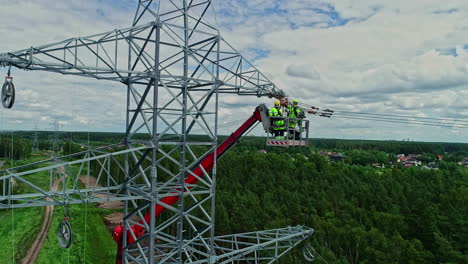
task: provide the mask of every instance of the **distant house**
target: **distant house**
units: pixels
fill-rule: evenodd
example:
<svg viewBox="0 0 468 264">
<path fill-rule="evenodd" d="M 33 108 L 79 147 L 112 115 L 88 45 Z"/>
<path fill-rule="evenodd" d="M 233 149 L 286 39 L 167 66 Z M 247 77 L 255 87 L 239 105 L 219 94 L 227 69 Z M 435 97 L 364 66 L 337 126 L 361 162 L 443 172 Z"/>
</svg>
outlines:
<svg viewBox="0 0 468 264">
<path fill-rule="evenodd" d="M 262 149 L 257 151 L 259 153 L 267 154 L 266 153 L 268 152 L 266 150 Z"/>
<path fill-rule="evenodd" d="M 468 158 L 465 158 L 463 162 L 462 161 L 462 165 L 466 166 L 467 168 L 468 166 Z"/>
<path fill-rule="evenodd" d="M 402 164 L 405 168 L 409 168 L 415 166 L 421 166 L 421 161 L 417 160 L 416 155 L 412 154 L 407 155 L 409 156 L 405 156 L 397 155 L 397 162 Z"/>
<path fill-rule="evenodd" d="M 443 155 L 437 155 L 438 160 L 441 161 L 445 158 L 444 157 Z"/>
<path fill-rule="evenodd" d="M 398 163 L 402 163 L 407 161 L 411 159 L 415 159 L 413 157 L 405 156 L 399 156 L 398 158 L 397 156 L 397 161 Z"/>
</svg>

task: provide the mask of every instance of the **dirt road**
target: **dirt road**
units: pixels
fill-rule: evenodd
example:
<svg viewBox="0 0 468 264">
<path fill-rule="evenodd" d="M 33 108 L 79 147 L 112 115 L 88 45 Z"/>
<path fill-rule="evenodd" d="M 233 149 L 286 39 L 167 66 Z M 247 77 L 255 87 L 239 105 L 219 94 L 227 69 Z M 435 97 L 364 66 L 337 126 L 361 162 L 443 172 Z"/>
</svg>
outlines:
<svg viewBox="0 0 468 264">
<path fill-rule="evenodd" d="M 123 212 L 114 212 L 104 217 L 104 220 L 108 229 L 112 232 L 114 228 L 122 223 L 123 216 Z M 83 176 L 79 177 L 81 182 L 86 188 L 101 187 L 103 186 L 98 184 L 96 178 L 92 176 Z M 123 209 L 123 201 L 110 201 L 108 202 L 104 202 L 98 203 L 97 207 L 101 208 L 110 209 Z M 95 196 L 102 198 L 108 197 L 104 194 L 98 194 Z"/>
<path fill-rule="evenodd" d="M 54 210 L 54 206 L 53 205 L 49 206 L 46 206 L 46 209 L 43 220 L 42 225 L 32 245 L 27 252 L 25 257 L 22 259 L 21 264 L 31 264 L 35 262 L 41 250 L 45 240 L 46 239 L 52 223 Z M 59 183 L 63 180 L 60 178 L 55 180 L 51 189 L 51 191 L 57 191 Z M 47 197 L 47 201 L 51 201 L 51 199 Z M 62 169 L 58 171 L 63 171 L 63 169 Z"/>
<path fill-rule="evenodd" d="M 26 256 L 22 259 L 21 264 L 31 264 L 35 262 L 41 250 L 46 239 L 52 223 L 54 211 L 54 206 L 46 206 L 46 210 L 41 227 L 32 245 L 27 252 Z M 111 214 L 104 217 L 105 222 L 107 226 L 111 232 L 116 226 L 121 224 L 123 217 L 123 213 L 119 212 L 115 212 Z M 87 188 L 102 187 L 99 183 L 98 185 L 96 178 L 92 176 L 81 176 L 80 179 L 81 183 Z M 99 208 L 113 209 L 122 209 L 123 205 L 122 201 L 111 201 L 107 202 L 102 202 L 97 204 Z M 63 167 L 58 169 L 59 174 L 63 176 L 56 180 L 53 184 L 51 191 L 57 191 L 59 184 L 62 180 L 65 175 L 65 171 Z M 107 196 L 103 194 L 98 194 L 97 197 L 105 198 Z M 50 198 L 47 198 L 47 202 L 51 200 Z"/>
</svg>

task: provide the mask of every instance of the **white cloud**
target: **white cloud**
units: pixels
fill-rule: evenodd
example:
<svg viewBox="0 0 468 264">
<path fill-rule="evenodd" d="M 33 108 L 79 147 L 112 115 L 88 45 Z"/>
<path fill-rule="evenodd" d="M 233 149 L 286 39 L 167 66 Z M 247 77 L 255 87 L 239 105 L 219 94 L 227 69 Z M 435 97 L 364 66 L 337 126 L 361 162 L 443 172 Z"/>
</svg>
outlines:
<svg viewBox="0 0 468 264">
<path fill-rule="evenodd" d="M 435 12 L 440 9 L 438 1 L 433 1 L 419 9 L 413 4 L 403 3 L 375 6 L 365 1 L 345 1 L 334 6 L 343 18 L 356 18 L 355 22 L 339 27 L 325 28 L 307 27 L 268 32 L 261 37 L 259 43 L 269 49 L 271 55 L 259 61 L 259 68 L 272 74 L 273 81 L 293 96 L 316 105 L 326 105 L 332 108 L 381 113 L 394 113 L 424 116 L 468 118 L 462 111 L 453 111 L 454 107 L 467 109 L 466 91 L 468 82 L 468 61 L 466 51 L 462 48 L 467 42 L 461 37 L 468 33 L 468 24 L 466 3 L 451 1 L 447 7 L 458 7 L 456 12 Z M 414 133 L 414 129 L 408 130 L 401 125 L 389 130 L 379 128 L 378 136 L 392 134 L 397 130 Z M 420 140 L 437 138 L 423 133 Z M 318 71 L 321 78 L 303 79 L 307 75 L 315 77 Z M 334 125 L 330 124 L 323 130 L 333 130 Z M 467 141 L 461 136 L 450 140 Z M 358 133 L 349 133 L 348 137 L 358 136 Z M 307 67 L 300 67 L 296 65 L 310 65 Z"/>
<path fill-rule="evenodd" d="M 67 130 L 121 130 L 123 122 L 121 118 L 124 110 L 118 103 L 125 105 L 125 88 L 120 85 L 69 76 L 63 76 L 52 73 L 36 72 L 24 72 L 12 68 L 17 95 L 15 106 L 10 110 L 0 110 L 5 112 L 2 116 L 3 129 L 33 129 L 36 124 L 41 130 L 50 130 L 52 120 L 59 120 Z M 57 1 L 45 0 L 43 1 L 8 1 L 0 11 L 3 26 L 0 27 L 0 34 L 7 37 L 8 41 L 1 41 L 0 46 L 0 52 L 13 51 L 63 40 L 72 37 L 84 36 L 107 31 L 117 28 L 128 27 L 133 16 L 121 9 L 105 4 L 100 1 Z M 82 124 L 98 124 L 101 126 L 92 128 L 82 126 Z M 12 120 L 22 122 L 24 126 L 14 126 Z M 107 111 L 116 114 L 104 116 Z M 108 91 L 113 87 L 117 91 Z M 111 119 L 101 120 L 107 116 Z"/>
<path fill-rule="evenodd" d="M 287 67 L 286 72 L 289 75 L 295 77 L 304 78 L 314 80 L 319 80 L 320 78 L 320 73 L 315 69 L 313 65 L 307 64 L 292 64 Z"/>
<path fill-rule="evenodd" d="M 463 47 L 467 44 L 468 22 L 468 1 L 445 0 L 442 8 L 439 0 L 414 1 L 360 0 L 278 0 L 256 1 L 214 1 L 218 21 L 224 38 L 248 58 L 258 58 L 258 50 L 267 51 L 262 58 L 254 62 L 262 72 L 292 96 L 314 105 L 353 111 L 406 114 L 425 116 L 467 118 L 468 56 Z M 15 70 L 14 74 L 17 87 L 17 102 L 14 109 L 3 114 L 4 119 L 20 121 L 32 127 L 35 122 L 47 128 L 53 119 L 63 119 L 71 129 L 112 130 L 122 131 L 125 120 L 125 86 L 74 77 L 58 76 L 52 73 L 24 72 Z M 32 45 L 45 44 L 75 36 L 82 36 L 128 26 L 133 16 L 117 2 L 111 6 L 108 1 L 4 1 L 0 14 L 2 22 L 0 34 L 9 38 L 0 43 L 0 52 L 27 48 Z M 408 132 L 422 140 L 443 140 L 466 141 L 463 134 L 436 129 L 426 132 L 419 127 L 384 124 L 368 131 L 360 128 L 376 125 L 365 121 L 313 119 L 314 136 L 339 137 L 358 137 L 365 135 L 375 138 L 398 139 L 407 138 Z M 227 122 L 249 116 L 259 102 L 271 104 L 272 100 L 222 95 L 221 99 L 220 120 Z M 12 127 L 14 122 L 2 122 Z M 229 133 L 229 127 L 222 132 Z"/>
</svg>

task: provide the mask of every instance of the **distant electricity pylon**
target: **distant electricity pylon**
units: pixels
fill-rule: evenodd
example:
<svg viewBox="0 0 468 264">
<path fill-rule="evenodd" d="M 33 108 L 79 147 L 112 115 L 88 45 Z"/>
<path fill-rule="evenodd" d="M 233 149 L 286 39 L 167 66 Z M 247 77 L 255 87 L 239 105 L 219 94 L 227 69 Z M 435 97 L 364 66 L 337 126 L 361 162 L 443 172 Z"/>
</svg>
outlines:
<svg viewBox="0 0 468 264">
<path fill-rule="evenodd" d="M 62 141 L 59 138 L 59 129 L 60 123 L 56 120 L 50 125 L 52 125 L 53 133 L 49 138 L 51 149 L 54 154 L 59 154 L 61 149 L 61 145 Z"/>
<path fill-rule="evenodd" d="M 35 125 L 33 138 L 32 153 L 37 153 L 39 151 L 38 138 L 38 129 L 37 125 Z"/>
<path fill-rule="evenodd" d="M 251 96 L 285 97 L 285 93 L 280 89 L 222 38 L 219 31 L 206 20 L 212 0 L 190 0 L 166 1 L 139 0 L 132 24 L 128 27 L 85 37 L 73 38 L 46 45 L 0 54 L 0 65 L 29 70 L 38 70 L 117 82 L 126 90 L 126 119 L 125 136 L 119 144 L 73 154 L 72 162 L 68 157 L 55 157 L 53 161 L 0 171 L 0 180 L 18 179 L 31 189 L 30 193 L 16 195 L 8 192 L 9 188 L 4 186 L 0 202 L 1 208 L 75 204 L 104 201 L 124 200 L 123 232 L 119 242 L 119 254 L 123 263 L 265 263 L 273 262 L 312 235 L 313 229 L 301 226 L 220 236 L 215 236 L 216 173 L 218 144 L 219 97 L 225 94 Z M 40 188 L 29 179 L 31 174 L 64 166 L 72 185 L 65 184 L 59 193 Z M 82 188 L 77 183 L 85 168 L 92 169 L 99 185 Z M 200 163 L 208 158 L 213 157 L 210 167 Z M 187 178 L 196 179 L 198 184 L 187 182 Z"/>
</svg>

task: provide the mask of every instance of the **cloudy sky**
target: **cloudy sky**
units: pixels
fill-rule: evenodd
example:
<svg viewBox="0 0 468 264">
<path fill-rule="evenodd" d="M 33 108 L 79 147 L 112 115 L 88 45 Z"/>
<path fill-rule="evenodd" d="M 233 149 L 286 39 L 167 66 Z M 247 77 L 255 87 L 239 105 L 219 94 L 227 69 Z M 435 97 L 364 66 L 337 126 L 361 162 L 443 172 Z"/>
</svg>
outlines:
<svg viewBox="0 0 468 264">
<path fill-rule="evenodd" d="M 300 98 L 303 102 L 325 108 L 359 112 L 445 118 L 468 119 L 468 0 L 418 0 L 410 1 L 392 0 L 244 0 L 228 1 L 215 0 L 209 18 L 220 30 L 224 38 L 249 59 L 278 86 L 294 98 Z M 50 130 L 53 119 L 61 120 L 64 130 L 123 131 L 125 103 L 125 91 L 123 86 L 110 83 L 38 72 L 24 72 L 16 69 L 14 76 L 17 89 L 17 102 L 12 110 L 0 110 L 0 125 L 3 130 L 19 129 L 32 130 L 36 124 L 41 130 Z M 13 51 L 36 45 L 45 44 L 76 36 L 83 36 L 129 26 L 137 0 L 91 0 L 69 1 L 43 0 L 0 0 L 0 36 L 0 52 Z M 446 128 L 352 120 L 335 118 L 327 119 L 310 117 L 312 137 L 429 141 L 468 142 L 468 129 Z M 219 114 L 226 125 L 221 125 L 221 131 L 227 133 L 240 123 L 231 121 L 243 119 L 259 102 L 273 103 L 265 99 L 224 97 Z M 7 72 L 3 67 L 0 74 Z"/>
</svg>

